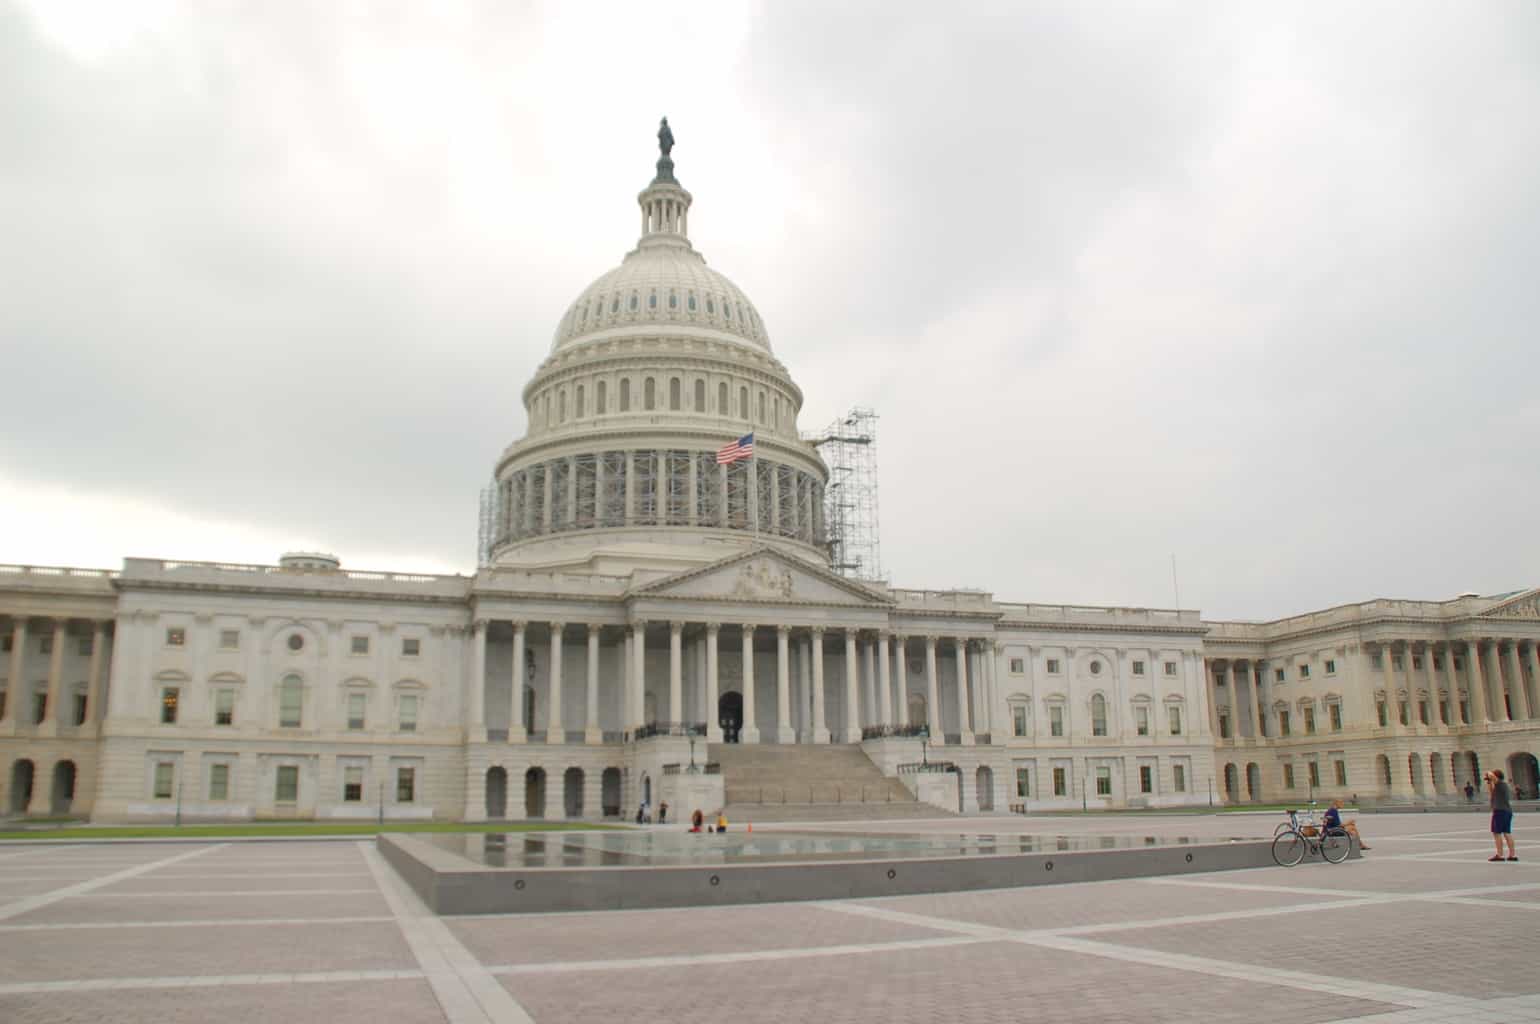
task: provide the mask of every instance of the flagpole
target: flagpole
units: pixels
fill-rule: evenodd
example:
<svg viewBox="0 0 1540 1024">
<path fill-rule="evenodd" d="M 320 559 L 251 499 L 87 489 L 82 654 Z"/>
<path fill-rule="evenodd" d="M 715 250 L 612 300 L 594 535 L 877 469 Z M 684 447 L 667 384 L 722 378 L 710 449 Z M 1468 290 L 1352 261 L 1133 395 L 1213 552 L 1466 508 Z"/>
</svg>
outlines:
<svg viewBox="0 0 1540 1024">
<path fill-rule="evenodd" d="M 757 443 L 751 448 L 750 463 L 752 468 L 751 481 L 753 488 L 753 499 L 752 506 L 754 510 L 753 523 L 753 529 L 754 539 L 757 545 L 759 539 L 760 519 L 759 498 L 761 491 L 758 485 L 757 454 Z M 752 423 L 749 423 L 750 429 L 747 436 L 752 437 L 754 432 Z"/>
</svg>

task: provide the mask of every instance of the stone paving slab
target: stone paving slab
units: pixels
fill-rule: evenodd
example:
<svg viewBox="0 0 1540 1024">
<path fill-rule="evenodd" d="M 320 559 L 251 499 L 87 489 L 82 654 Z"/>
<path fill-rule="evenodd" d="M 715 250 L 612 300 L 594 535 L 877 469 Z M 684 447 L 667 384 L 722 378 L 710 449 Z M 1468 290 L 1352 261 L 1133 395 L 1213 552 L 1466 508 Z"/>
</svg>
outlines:
<svg viewBox="0 0 1540 1024">
<path fill-rule="evenodd" d="M 271 873 L 254 871 L 245 873 L 224 873 L 216 877 L 203 874 L 179 878 L 153 874 L 128 879 L 96 890 L 102 896 L 134 893 L 231 890 L 245 892 L 265 890 L 287 893 L 297 890 L 314 890 L 323 894 L 329 890 L 349 890 L 373 887 L 371 876 L 365 871 L 340 875 L 328 874 L 322 877 L 305 877 L 294 872 Z"/>
<path fill-rule="evenodd" d="M 540 963 L 575 960 L 595 960 L 874 943 L 937 937 L 944 934 L 936 929 L 823 913 L 795 904 L 737 905 L 730 908 L 689 908 L 661 910 L 443 918 L 453 934 L 486 964 Z"/>
<path fill-rule="evenodd" d="M 94 931 L 89 938 L 90 956 L 82 956 L 82 934 L 73 930 L 0 934 L 7 953 L 0 961 L 0 983 L 115 977 L 220 975 L 315 970 L 320 963 L 330 970 L 411 968 L 417 966 L 400 935 L 390 928 L 367 924 L 327 924 L 323 925 L 233 929 L 205 928 L 159 929 L 121 929 Z"/>
<path fill-rule="evenodd" d="M 0 1019 L 10 1024 L 58 1024 L 62 1022 L 154 1022 L 158 1024 L 269 1024 L 274 1021 L 319 1021 L 332 1024 L 441 1024 L 445 1020 L 427 983 L 418 979 L 323 985 L 226 985 L 217 989 L 195 988 L 112 991 L 51 992 L 46 994 L 0 995 Z"/>
<path fill-rule="evenodd" d="M 244 897 L 219 899 L 165 894 L 153 898 L 121 896 L 97 896 L 79 899 L 67 899 L 14 917 L 7 923 L 26 924 L 102 921 L 196 920 L 221 917 L 230 918 L 309 917 L 377 915 L 389 913 L 384 901 L 378 894 L 323 896 L 317 895 Z"/>
<path fill-rule="evenodd" d="M 1098 933 L 1099 942 L 1182 953 L 1189 955 L 1486 998 L 1540 992 L 1540 971 L 1536 971 L 1533 944 L 1539 922 L 1531 911 L 1412 901 L 1270 918 L 1264 922 L 1233 921 Z"/>
<path fill-rule="evenodd" d="M 1226 1020 L 1312 1022 L 1333 1020 L 1346 1012 L 1365 1014 L 1389 1011 L 1393 1006 L 1133 965 L 997 941 L 967 946 L 810 959 L 594 972 L 506 975 L 499 979 L 540 1024 L 570 1024 L 620 1018 L 632 1024 L 657 1021 L 684 1024 L 816 1021 L 820 1024 L 971 1022 L 1017 1022 L 1027 1019 L 1051 1020 L 1057 1024 L 1133 1022 L 1201 1022 Z"/>
<path fill-rule="evenodd" d="M 1288 894 L 1156 885 L 1145 881 L 1120 881 L 1116 882 L 1082 883 L 1036 889 L 1006 889 L 983 892 L 895 897 L 863 902 L 884 908 L 1011 929 L 1042 929 L 1170 917 L 1181 915 L 1278 906 L 1295 902 Z M 1228 878 L 1250 872 L 1229 872 L 1201 878 Z"/>
</svg>

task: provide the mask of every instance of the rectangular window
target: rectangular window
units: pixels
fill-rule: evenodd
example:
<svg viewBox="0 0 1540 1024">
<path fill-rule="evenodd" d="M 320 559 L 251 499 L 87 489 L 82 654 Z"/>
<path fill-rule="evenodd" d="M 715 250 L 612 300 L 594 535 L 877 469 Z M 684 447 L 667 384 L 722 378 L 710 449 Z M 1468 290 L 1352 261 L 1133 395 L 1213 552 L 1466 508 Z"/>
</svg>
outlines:
<svg viewBox="0 0 1540 1024">
<path fill-rule="evenodd" d="M 1102 796 L 1110 796 L 1112 791 L 1112 784 L 1110 768 L 1104 767 L 1097 767 L 1095 773 L 1095 782 L 1097 795 Z"/>
<path fill-rule="evenodd" d="M 1442 724 L 1446 725 L 1450 724 L 1450 705 L 1446 697 L 1439 701 L 1440 717 Z"/>
<path fill-rule="evenodd" d="M 1334 659 L 1327 659 L 1325 662 L 1325 671 L 1327 675 L 1334 675 L 1336 671 L 1336 667 Z"/>
<path fill-rule="evenodd" d="M 364 770 L 362 766 L 349 766 L 344 769 L 343 798 L 345 802 L 362 802 L 363 794 L 363 782 Z"/>
<path fill-rule="evenodd" d="M 1216 669 L 1214 672 L 1215 687 L 1220 688 L 1226 687 L 1227 676 L 1224 671 Z"/>
<path fill-rule="evenodd" d="M 401 695 L 399 705 L 400 710 L 399 721 L 399 732 L 415 732 L 418 718 L 418 706 L 419 698 L 415 695 Z"/>
<path fill-rule="evenodd" d="M 39 652 L 42 654 L 51 654 L 53 649 L 53 641 L 52 636 L 42 636 L 39 641 Z"/>
<path fill-rule="evenodd" d="M 1016 795 L 1020 798 L 1025 798 L 1030 796 L 1030 770 L 1027 768 L 1016 768 Z"/>
<path fill-rule="evenodd" d="M 1414 670 L 1420 670 L 1423 666 L 1423 660 L 1421 656 L 1414 655 L 1412 658 L 1412 666 Z"/>
<path fill-rule="evenodd" d="M 1381 654 L 1373 654 L 1371 657 L 1371 665 L 1374 670 L 1382 670 L 1383 666 Z"/>
<path fill-rule="evenodd" d="M 1019 737 L 1027 735 L 1027 710 L 1025 706 L 1015 705 L 1012 709 L 1013 735 Z"/>
<path fill-rule="evenodd" d="M 351 653 L 355 655 L 367 655 L 369 652 L 369 636 L 355 635 L 350 639 L 351 647 Z"/>
<path fill-rule="evenodd" d="M 1421 700 L 1418 705 L 1419 709 L 1419 717 L 1421 724 L 1427 725 L 1431 724 L 1429 706 L 1427 700 Z"/>
<path fill-rule="evenodd" d="M 74 695 L 74 713 L 73 720 L 75 725 L 78 726 L 85 724 L 88 710 L 88 695 L 85 693 L 78 693 Z"/>
<path fill-rule="evenodd" d="M 1062 706 L 1055 705 L 1049 708 L 1050 720 L 1050 735 L 1056 737 L 1062 737 L 1064 734 L 1064 710 Z"/>
<path fill-rule="evenodd" d="M 1310 786 L 1314 788 L 1319 788 L 1320 784 L 1319 767 L 1318 762 L 1314 761 L 1307 762 L 1308 775 Z"/>
<path fill-rule="evenodd" d="M 1054 767 L 1052 771 L 1053 775 L 1054 796 L 1063 796 L 1067 795 L 1067 776 L 1066 769 L 1062 767 Z"/>
<path fill-rule="evenodd" d="M 1132 674 L 1135 676 L 1141 676 L 1145 675 L 1145 662 L 1141 660 L 1134 660 L 1132 663 Z"/>
<path fill-rule="evenodd" d="M 93 653 L 94 647 L 94 637 L 89 635 L 79 637 L 78 653 L 82 656 L 89 656 Z"/>
<path fill-rule="evenodd" d="M 1303 664 L 1297 667 L 1300 679 L 1308 679 L 1310 676 L 1310 666 L 1307 664 Z"/>
<path fill-rule="evenodd" d="M 1305 734 L 1314 734 L 1316 731 L 1316 721 L 1313 706 L 1308 706 L 1303 710 L 1304 718 Z"/>
<path fill-rule="evenodd" d="M 365 729 L 365 714 L 367 698 L 364 693 L 350 693 L 347 697 L 347 728 L 354 731 Z"/>
<path fill-rule="evenodd" d="M 1107 721 L 1105 715 L 1105 703 L 1093 701 L 1093 707 L 1092 730 L 1093 736 L 1103 737 L 1107 736 Z"/>
<path fill-rule="evenodd" d="M 1060 671 L 1060 663 L 1058 659 L 1049 658 L 1046 663 L 1047 667 L 1046 669 L 1049 674 L 1058 674 Z"/>
<path fill-rule="evenodd" d="M 47 692 L 39 692 L 34 694 L 33 724 L 41 724 L 46 717 L 47 707 Z"/>
<path fill-rule="evenodd" d="M 9 653 L 13 647 L 14 634 L 8 632 L 4 635 L 0 637 L 0 652 Z"/>
<path fill-rule="evenodd" d="M 1279 724 L 1280 736 L 1286 737 L 1291 735 L 1291 716 L 1289 710 L 1283 709 L 1279 711 Z"/>
<path fill-rule="evenodd" d="M 1009 661 L 1009 670 L 1011 674 L 1024 674 L 1024 658 L 1011 658 Z"/>
<path fill-rule="evenodd" d="M 1168 706 L 1168 717 L 1169 733 L 1174 736 L 1182 734 L 1182 719 L 1180 707 L 1174 706 Z"/>
<path fill-rule="evenodd" d="M 1295 781 L 1294 766 L 1291 764 L 1283 764 L 1283 776 L 1285 788 L 1290 789 L 1295 788 Z"/>
<path fill-rule="evenodd" d="M 1338 704 L 1332 704 L 1328 706 L 1330 725 L 1332 732 L 1340 732 L 1342 729 L 1342 717 L 1341 706 Z"/>
<path fill-rule="evenodd" d="M 221 650 L 231 651 L 239 649 L 240 643 L 240 631 L 237 629 L 224 629 L 220 631 L 220 638 L 219 645 Z"/>
<path fill-rule="evenodd" d="M 420 653 L 420 638 L 409 637 L 402 640 L 402 655 L 406 657 L 417 657 Z"/>
<path fill-rule="evenodd" d="M 1230 738 L 1230 720 L 1228 714 L 1220 714 L 1218 717 L 1220 738 L 1225 739 Z"/>
<path fill-rule="evenodd" d="M 214 696 L 214 721 L 215 725 L 228 726 L 233 725 L 233 712 L 235 701 L 235 691 L 228 689 L 216 690 Z"/>
<path fill-rule="evenodd" d="M 1401 655 L 1392 655 L 1392 665 L 1393 671 L 1398 671 L 1402 669 L 1403 665 L 1403 659 Z"/>
<path fill-rule="evenodd" d="M 179 701 L 179 688 L 171 687 L 165 687 L 162 691 L 160 720 L 162 724 L 175 724 L 177 720 Z"/>
<path fill-rule="evenodd" d="M 1175 764 L 1172 766 L 1173 774 L 1173 787 L 1176 792 L 1186 792 L 1185 766 L 1181 764 Z"/>
<path fill-rule="evenodd" d="M 1376 704 L 1377 710 L 1378 722 L 1380 727 L 1384 727 L 1388 725 L 1388 720 L 1387 707 L 1385 702 L 1381 701 Z"/>
<path fill-rule="evenodd" d="M 1177 664 L 1173 661 L 1165 661 L 1164 666 L 1165 676 L 1175 676 L 1177 673 Z"/>
<path fill-rule="evenodd" d="M 280 727 L 298 728 L 301 724 L 302 720 L 303 689 L 300 684 L 293 682 L 288 682 L 280 688 L 280 710 L 279 723 Z"/>
<path fill-rule="evenodd" d="M 1436 671 L 1442 671 L 1443 668 L 1442 657 L 1435 654 L 1432 658 L 1432 668 Z"/>
<path fill-rule="evenodd" d="M 1153 793 L 1153 770 L 1152 766 L 1146 765 L 1139 766 L 1140 787 L 1141 793 L 1148 794 Z"/>
<path fill-rule="evenodd" d="M 1137 735 L 1146 736 L 1150 735 L 1150 729 L 1149 708 L 1142 706 L 1135 707 L 1136 731 Z"/>
<path fill-rule="evenodd" d="M 1334 763 L 1335 782 L 1339 786 L 1347 786 L 1347 772 L 1345 760 L 1338 759 Z"/>
<path fill-rule="evenodd" d="M 1409 702 L 1405 701 L 1398 701 L 1398 716 L 1401 724 L 1405 726 L 1410 724 L 1410 713 Z"/>
<path fill-rule="evenodd" d="M 166 646 L 179 647 L 185 646 L 186 636 L 185 629 L 180 627 L 171 627 L 166 630 Z"/>
<path fill-rule="evenodd" d="M 397 771 L 396 800 L 399 803 L 413 803 L 415 798 L 415 769 L 411 767 L 400 767 Z"/>
<path fill-rule="evenodd" d="M 1281 683 L 1286 681 L 1286 670 L 1282 668 L 1277 668 L 1275 671 L 1275 681 Z"/>
<path fill-rule="evenodd" d="M 1462 699 L 1459 703 L 1460 714 L 1462 723 L 1469 724 L 1471 720 L 1468 701 Z"/>
<path fill-rule="evenodd" d="M 296 803 L 298 798 L 299 768 L 295 766 L 278 766 L 276 773 L 275 788 L 275 801 L 279 803 Z"/>
<path fill-rule="evenodd" d="M 1453 660 L 1453 663 L 1455 671 L 1463 671 L 1464 667 L 1464 658 L 1456 655 Z"/>
<path fill-rule="evenodd" d="M 223 801 L 228 799 L 229 764 L 217 763 L 210 766 L 209 785 L 209 800 L 214 801 Z"/>
<path fill-rule="evenodd" d="M 173 790 L 175 766 L 173 762 L 157 762 L 154 771 L 154 799 L 171 799 L 173 795 Z"/>
</svg>

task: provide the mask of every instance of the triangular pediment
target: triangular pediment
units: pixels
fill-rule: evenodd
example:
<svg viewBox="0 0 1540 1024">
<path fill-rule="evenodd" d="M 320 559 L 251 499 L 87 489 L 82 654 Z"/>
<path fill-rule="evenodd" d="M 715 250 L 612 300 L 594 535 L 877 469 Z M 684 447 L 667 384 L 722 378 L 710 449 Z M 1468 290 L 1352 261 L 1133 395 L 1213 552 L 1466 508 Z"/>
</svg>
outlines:
<svg viewBox="0 0 1540 1024">
<path fill-rule="evenodd" d="M 1478 614 L 1484 617 L 1492 617 L 1540 621 L 1540 589 L 1532 589 L 1502 600 Z"/>
<path fill-rule="evenodd" d="M 800 560 L 771 548 L 762 547 L 712 564 L 653 581 L 633 590 L 632 596 L 690 599 L 709 599 L 754 602 L 888 607 L 892 601 L 880 591 L 844 578 L 820 566 Z"/>
</svg>

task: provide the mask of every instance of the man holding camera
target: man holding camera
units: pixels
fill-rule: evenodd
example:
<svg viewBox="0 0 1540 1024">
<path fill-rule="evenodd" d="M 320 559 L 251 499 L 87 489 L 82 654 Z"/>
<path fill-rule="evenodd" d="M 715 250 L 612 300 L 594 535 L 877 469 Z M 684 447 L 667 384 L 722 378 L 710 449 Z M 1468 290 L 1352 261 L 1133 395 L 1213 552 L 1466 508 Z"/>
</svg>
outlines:
<svg viewBox="0 0 1540 1024">
<path fill-rule="evenodd" d="M 1492 862 L 1518 861 L 1512 834 L 1512 820 L 1511 791 L 1502 770 L 1497 769 L 1485 773 L 1484 779 L 1489 789 L 1492 815 L 1491 820 L 1491 831 L 1494 837 L 1495 855 L 1488 860 Z M 1507 857 L 1503 855 L 1505 838 L 1507 847 Z"/>
</svg>

